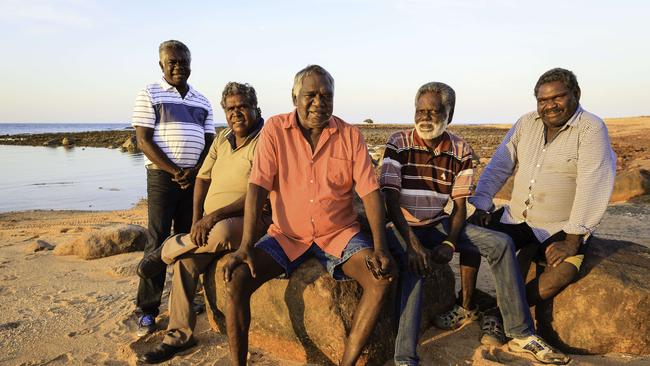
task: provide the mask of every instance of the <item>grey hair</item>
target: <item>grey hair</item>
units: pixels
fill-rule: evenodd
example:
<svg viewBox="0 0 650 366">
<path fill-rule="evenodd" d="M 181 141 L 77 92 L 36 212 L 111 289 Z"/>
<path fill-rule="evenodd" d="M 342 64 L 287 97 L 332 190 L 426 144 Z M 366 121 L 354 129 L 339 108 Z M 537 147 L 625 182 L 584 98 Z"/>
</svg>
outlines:
<svg viewBox="0 0 650 366">
<path fill-rule="evenodd" d="M 250 85 L 248 83 L 228 82 L 224 88 L 222 93 L 221 104 L 222 108 L 225 108 L 226 102 L 227 97 L 235 95 L 240 95 L 244 97 L 247 103 L 256 108 L 258 103 L 255 89 Z"/>
<path fill-rule="evenodd" d="M 304 78 L 308 76 L 313 74 L 317 74 L 326 77 L 334 88 L 334 80 L 330 73 L 322 67 L 318 65 L 309 65 L 297 73 L 294 78 L 294 82 L 292 90 L 292 98 L 295 99 L 300 92 Z"/>
<path fill-rule="evenodd" d="M 189 48 L 183 43 L 177 40 L 169 40 L 162 42 L 159 46 L 159 54 L 163 54 L 161 53 L 166 49 L 174 49 L 179 50 L 186 53 L 189 59 L 190 58 L 191 60 L 191 54 Z"/>
<path fill-rule="evenodd" d="M 451 122 L 455 106 L 455 99 L 456 101 L 455 91 L 448 85 L 444 83 L 440 82 L 430 82 L 421 86 L 418 90 L 415 97 L 415 103 L 416 107 L 421 96 L 426 93 L 432 93 L 439 94 L 442 100 L 442 102 L 448 115 L 449 122 Z"/>
<path fill-rule="evenodd" d="M 579 95 L 580 89 L 577 79 L 575 75 L 572 71 L 566 69 L 560 68 L 554 68 L 547 71 L 541 75 L 536 84 L 534 88 L 534 95 L 536 98 L 540 86 L 547 83 L 559 81 L 563 83 L 570 92 L 575 95 Z"/>
</svg>

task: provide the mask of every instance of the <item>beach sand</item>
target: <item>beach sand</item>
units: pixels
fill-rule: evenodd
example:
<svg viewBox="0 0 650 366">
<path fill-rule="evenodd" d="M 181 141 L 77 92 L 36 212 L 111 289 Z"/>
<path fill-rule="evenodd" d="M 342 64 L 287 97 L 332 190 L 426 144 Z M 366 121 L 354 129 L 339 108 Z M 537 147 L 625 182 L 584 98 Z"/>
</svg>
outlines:
<svg viewBox="0 0 650 366">
<path fill-rule="evenodd" d="M 142 251 L 93 260 L 83 260 L 73 256 L 55 256 L 51 250 L 35 252 L 27 250 L 39 240 L 55 245 L 73 241 L 86 233 L 115 224 L 136 224 L 146 227 L 146 205 L 142 202 L 130 210 L 104 212 L 72 211 L 31 211 L 0 214 L 0 365 L 135 365 L 136 354 L 150 349 L 161 341 L 164 331 L 138 340 L 135 334 L 134 301 L 138 280 L 135 267 L 142 256 Z M 531 359 L 509 353 L 505 349 L 481 346 L 478 341 L 479 327 L 475 321 L 457 331 L 443 332 L 431 327 L 424 336 L 419 350 L 423 365 L 535 365 Z M 596 236 L 628 240 L 650 247 L 650 198 L 644 196 L 625 203 L 610 206 Z M 650 118 L 646 117 L 636 121 L 629 119 L 607 121 L 615 145 L 626 148 L 624 166 L 647 166 L 650 129 Z M 172 360 L 172 365 L 229 365 L 226 336 L 210 330 L 205 314 L 199 315 L 196 336 L 201 345 Z M 650 356 L 610 355 L 573 355 L 573 365 L 650 365 Z M 251 349 L 251 365 L 299 365 L 293 362 L 278 359 L 258 349 Z M 480 273 L 479 288 L 494 293 L 491 275 L 484 265 Z M 167 320 L 167 292 L 164 293 L 159 325 L 164 328 Z M 457 255 L 451 267 L 457 272 Z"/>
</svg>

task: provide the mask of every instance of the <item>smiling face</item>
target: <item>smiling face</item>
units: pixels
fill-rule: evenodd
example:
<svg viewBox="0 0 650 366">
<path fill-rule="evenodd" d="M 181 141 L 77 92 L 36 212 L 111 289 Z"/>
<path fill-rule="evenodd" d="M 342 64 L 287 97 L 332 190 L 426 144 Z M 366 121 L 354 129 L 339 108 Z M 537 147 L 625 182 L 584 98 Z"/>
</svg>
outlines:
<svg viewBox="0 0 650 366">
<path fill-rule="evenodd" d="M 440 136 L 446 130 L 448 123 L 448 114 L 439 93 L 428 92 L 421 95 L 416 103 L 415 122 L 415 127 L 419 136 L 425 140 L 432 140 Z"/>
<path fill-rule="evenodd" d="M 563 126 L 573 115 L 577 109 L 580 96 L 579 90 L 573 93 L 567 88 L 563 82 L 559 81 L 554 81 L 540 85 L 536 95 L 537 103 L 537 111 L 545 125 L 550 128 L 558 128 Z"/>
<path fill-rule="evenodd" d="M 163 49 L 160 53 L 160 59 L 159 64 L 164 75 L 165 80 L 171 85 L 177 88 L 183 88 L 187 85 L 187 81 L 191 72 L 190 64 L 191 60 L 189 54 L 181 49 L 168 47 Z"/>
<path fill-rule="evenodd" d="M 333 95 L 334 89 L 332 83 L 323 75 L 312 73 L 304 78 L 302 82 L 302 86 L 293 101 L 296 108 L 300 123 L 305 129 L 321 129 L 327 126 L 328 122 L 333 112 Z"/>
<path fill-rule="evenodd" d="M 224 110 L 228 126 L 232 129 L 235 136 L 242 138 L 247 136 L 257 125 L 258 117 L 256 107 L 249 103 L 244 95 L 237 94 L 226 97 Z"/>
</svg>

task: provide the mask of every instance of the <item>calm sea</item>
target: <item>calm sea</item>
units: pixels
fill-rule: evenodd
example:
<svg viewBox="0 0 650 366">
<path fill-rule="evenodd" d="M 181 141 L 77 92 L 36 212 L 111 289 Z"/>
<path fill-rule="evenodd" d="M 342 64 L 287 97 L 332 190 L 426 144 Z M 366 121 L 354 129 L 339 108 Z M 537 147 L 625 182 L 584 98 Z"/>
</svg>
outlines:
<svg viewBox="0 0 650 366">
<path fill-rule="evenodd" d="M 0 145 L 0 212 L 16 211 L 32 209 L 114 210 L 129 208 L 146 196 L 146 177 L 142 153 L 132 154 L 110 149 L 74 147 L 70 149 L 62 148 Z"/>
<path fill-rule="evenodd" d="M 102 131 L 123 130 L 131 127 L 130 123 L 0 123 L 0 135 L 34 134 L 47 133 L 64 133 L 73 132 L 96 131 Z"/>
</svg>

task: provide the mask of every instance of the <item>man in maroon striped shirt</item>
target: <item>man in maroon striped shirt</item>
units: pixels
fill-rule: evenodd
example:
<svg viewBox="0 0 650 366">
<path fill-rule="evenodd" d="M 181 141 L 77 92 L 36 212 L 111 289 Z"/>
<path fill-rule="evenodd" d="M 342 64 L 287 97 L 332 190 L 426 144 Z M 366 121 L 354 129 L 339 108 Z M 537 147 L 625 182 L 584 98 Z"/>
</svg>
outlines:
<svg viewBox="0 0 650 366">
<path fill-rule="evenodd" d="M 404 242 L 405 254 L 396 258 L 405 269 L 400 274 L 400 316 L 394 356 L 396 365 L 419 365 L 416 351 L 420 318 L 422 278 L 432 268 L 432 262 L 445 263 L 450 261 L 455 250 L 464 253 L 466 258 L 486 257 L 496 280 L 497 301 L 504 315 L 505 333 L 518 344 L 517 351 L 531 353 L 541 362 L 564 364 L 568 362 L 568 358 L 551 347 L 536 334 L 526 300 L 524 287 L 515 254 L 515 247 L 510 237 L 501 233 L 466 223 L 466 200 L 473 192 L 472 149 L 463 139 L 445 130 L 452 119 L 455 105 L 455 91 L 444 83 L 432 82 L 421 86 L 416 95 L 415 129 L 394 133 L 387 142 L 380 178 L 381 189 L 385 196 L 388 214 L 396 230 L 389 230 L 388 240 Z M 440 320 L 449 324 L 477 318 L 478 311 L 462 301 Z M 451 214 L 447 215 L 443 209 L 450 198 L 454 204 Z M 468 283 L 476 279 L 461 277 L 463 287 L 473 289 Z M 461 268 L 465 264 L 461 255 Z M 505 339 L 495 339 L 501 343 Z"/>
</svg>

